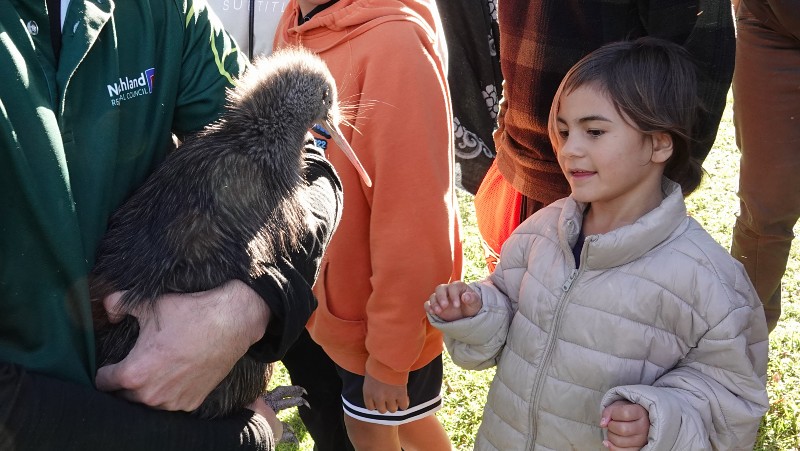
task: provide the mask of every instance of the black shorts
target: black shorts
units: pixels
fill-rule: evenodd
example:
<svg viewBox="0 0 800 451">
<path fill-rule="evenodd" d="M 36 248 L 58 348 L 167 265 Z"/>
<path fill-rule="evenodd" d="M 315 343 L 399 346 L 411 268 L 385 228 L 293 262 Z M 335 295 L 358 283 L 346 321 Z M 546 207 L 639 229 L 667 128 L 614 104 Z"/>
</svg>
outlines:
<svg viewBox="0 0 800 451">
<path fill-rule="evenodd" d="M 391 412 L 381 413 L 376 410 L 369 410 L 364 407 L 363 390 L 364 376 L 352 373 L 336 365 L 343 384 L 342 397 L 344 413 L 349 416 L 364 422 L 395 426 L 411 422 L 433 414 L 441 408 L 442 400 L 441 391 L 443 372 L 442 356 L 440 355 L 425 366 L 409 373 L 407 389 L 410 401 L 408 409 Z"/>
</svg>

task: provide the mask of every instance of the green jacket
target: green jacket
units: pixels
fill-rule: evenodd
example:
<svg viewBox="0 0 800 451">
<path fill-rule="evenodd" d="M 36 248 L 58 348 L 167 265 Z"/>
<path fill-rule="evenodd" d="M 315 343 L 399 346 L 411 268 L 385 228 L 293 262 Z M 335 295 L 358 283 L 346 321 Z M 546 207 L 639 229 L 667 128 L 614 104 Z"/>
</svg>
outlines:
<svg viewBox="0 0 800 451">
<path fill-rule="evenodd" d="M 224 91 L 246 63 L 203 2 L 191 0 L 72 0 L 66 13 L 59 64 L 55 64 L 44 0 L 13 0 L 0 2 L 0 231 L 0 361 L 16 363 L 32 371 L 88 385 L 94 378 L 94 347 L 86 277 L 93 264 L 95 248 L 105 230 L 108 217 L 151 172 L 172 145 L 172 132 L 179 136 L 197 130 L 217 118 L 224 100 Z"/>
</svg>

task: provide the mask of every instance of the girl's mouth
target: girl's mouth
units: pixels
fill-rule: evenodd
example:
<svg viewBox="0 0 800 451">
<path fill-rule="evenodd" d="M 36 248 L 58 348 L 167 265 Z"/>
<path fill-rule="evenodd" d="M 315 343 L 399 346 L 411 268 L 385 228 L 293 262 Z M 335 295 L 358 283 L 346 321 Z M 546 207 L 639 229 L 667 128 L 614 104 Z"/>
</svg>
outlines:
<svg viewBox="0 0 800 451">
<path fill-rule="evenodd" d="M 596 172 L 594 171 L 574 170 L 570 172 L 573 178 L 584 178 L 589 177 L 596 174 Z"/>
</svg>

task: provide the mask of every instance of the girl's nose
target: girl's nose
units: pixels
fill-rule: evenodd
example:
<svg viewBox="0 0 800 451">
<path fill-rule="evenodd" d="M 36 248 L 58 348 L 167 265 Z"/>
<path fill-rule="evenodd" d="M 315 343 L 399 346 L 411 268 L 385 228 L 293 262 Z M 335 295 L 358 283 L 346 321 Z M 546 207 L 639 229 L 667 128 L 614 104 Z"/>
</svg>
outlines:
<svg viewBox="0 0 800 451">
<path fill-rule="evenodd" d="M 580 144 L 577 139 L 568 137 L 562 142 L 559 152 L 566 158 L 570 158 L 580 156 L 582 152 Z"/>
</svg>

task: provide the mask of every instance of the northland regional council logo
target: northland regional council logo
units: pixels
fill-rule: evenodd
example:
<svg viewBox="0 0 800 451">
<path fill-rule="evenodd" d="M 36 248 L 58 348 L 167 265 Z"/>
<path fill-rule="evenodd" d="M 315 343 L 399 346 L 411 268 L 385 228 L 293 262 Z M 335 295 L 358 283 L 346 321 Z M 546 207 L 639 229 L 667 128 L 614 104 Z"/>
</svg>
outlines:
<svg viewBox="0 0 800 451">
<path fill-rule="evenodd" d="M 132 78 L 126 76 L 125 78 L 120 77 L 118 81 L 107 85 L 108 93 L 111 99 L 112 106 L 118 106 L 123 102 L 137 97 L 151 94 L 153 91 L 155 68 L 148 68 Z"/>
</svg>

